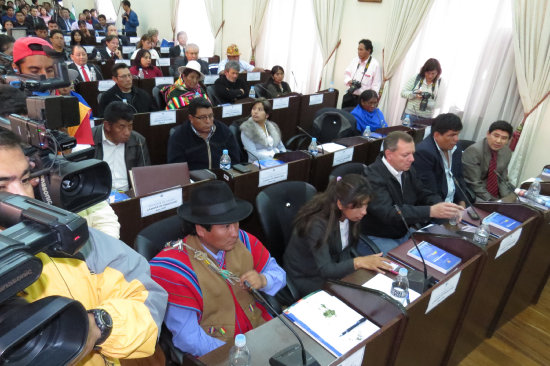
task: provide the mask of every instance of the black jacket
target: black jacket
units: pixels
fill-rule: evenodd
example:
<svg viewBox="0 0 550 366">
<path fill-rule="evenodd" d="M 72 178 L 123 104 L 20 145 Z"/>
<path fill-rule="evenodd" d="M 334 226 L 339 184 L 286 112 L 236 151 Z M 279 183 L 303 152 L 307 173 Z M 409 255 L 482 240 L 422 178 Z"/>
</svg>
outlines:
<svg viewBox="0 0 550 366">
<path fill-rule="evenodd" d="M 179 56 L 174 59 L 173 65 L 170 66 L 169 71 L 170 75 L 179 77 L 178 70 L 178 68 L 182 66 L 186 66 L 188 62 L 187 58 L 185 56 L 183 57 Z M 210 75 L 208 64 L 206 61 L 199 59 L 197 61 L 201 66 L 201 72 L 205 75 Z"/>
<path fill-rule="evenodd" d="M 437 148 L 432 134 L 416 146 L 416 151 L 414 155 L 415 160 L 413 164 L 415 168 L 419 178 L 427 189 L 439 195 L 442 201 L 444 201 L 448 192 L 447 181 L 445 175 L 443 159 Z M 464 190 L 466 186 L 463 175 L 462 162 L 462 148 L 457 144 L 457 148 L 452 155 L 452 166 L 451 170 L 453 174 L 459 182 L 461 188 Z M 461 201 L 465 201 L 464 196 L 458 188 L 455 188 L 454 202 L 457 203 Z"/>
<path fill-rule="evenodd" d="M 96 65 L 89 63 L 87 65 L 89 69 L 93 68 L 95 71 L 97 80 L 103 80 L 103 77 L 100 68 Z M 82 77 L 79 70 L 79 66 L 73 63 L 71 63 L 67 68 L 75 70 L 79 72 L 78 77 L 75 79 L 79 82 L 83 82 L 85 81 Z"/>
<path fill-rule="evenodd" d="M 232 165 L 240 162 L 240 152 L 234 136 L 226 125 L 219 121 L 214 121 L 216 128 L 208 143 L 193 131 L 190 121 L 186 121 L 181 125 L 175 128 L 174 133 L 169 137 L 167 153 L 167 163 L 187 162 L 190 170 L 219 168 L 219 161 L 221 157 L 223 148 L 228 150 Z"/>
<path fill-rule="evenodd" d="M 250 88 L 247 82 L 242 79 L 237 78 L 236 82 L 231 82 L 227 79 L 225 75 L 221 75 L 215 82 L 214 86 L 215 92 L 221 104 L 228 103 L 232 103 L 239 99 L 243 99 L 248 97 L 249 90 Z M 242 89 L 244 93 L 240 90 Z"/>
<path fill-rule="evenodd" d="M 169 57 L 172 58 L 178 57 L 182 56 L 180 46 L 181 45 L 177 44 L 169 49 Z M 184 49 L 183 56 L 185 53 L 185 46 Z"/>
<path fill-rule="evenodd" d="M 418 178 L 415 169 L 411 166 L 410 170 L 402 173 L 402 187 L 394 176 L 393 177 L 384 164 L 380 154 L 375 161 L 365 169 L 365 175 L 373 187 L 373 196 L 368 205 L 367 214 L 362 220 L 362 232 L 368 235 L 397 239 L 404 236 L 407 232 L 393 205 L 397 204 L 400 208 L 408 225 L 430 221 L 430 206 L 442 201 L 439 196 L 426 189 Z"/>
<path fill-rule="evenodd" d="M 134 107 L 137 113 L 143 113 L 153 111 L 157 109 L 152 98 L 148 93 L 141 89 L 137 88 L 133 86 L 131 90 L 131 99 L 125 101 Z M 99 117 L 103 117 L 104 110 L 108 104 L 114 101 L 124 101 L 123 94 L 119 87 L 115 84 L 113 87 L 101 94 L 99 106 Z"/>
</svg>

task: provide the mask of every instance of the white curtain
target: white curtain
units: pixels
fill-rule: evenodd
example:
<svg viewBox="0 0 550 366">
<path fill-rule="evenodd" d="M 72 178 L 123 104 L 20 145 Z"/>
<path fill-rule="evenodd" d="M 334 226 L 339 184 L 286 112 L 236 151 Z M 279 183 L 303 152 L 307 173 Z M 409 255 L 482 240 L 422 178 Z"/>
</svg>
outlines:
<svg viewBox="0 0 550 366">
<path fill-rule="evenodd" d="M 340 44 L 340 33 L 344 2 L 343 0 L 313 0 L 313 4 L 318 35 L 319 36 L 321 52 L 323 57 L 324 63 L 321 80 L 319 85 L 319 89 L 325 89 L 333 79 L 334 66 L 335 62 L 335 53 Z"/>
<path fill-rule="evenodd" d="M 98 15 L 102 14 L 106 16 L 107 22 L 111 23 L 112 22 L 116 22 L 117 18 L 116 10 L 114 3 L 110 0 L 95 0 L 95 7 L 98 11 Z"/>
<path fill-rule="evenodd" d="M 177 14 L 175 30 L 175 35 L 180 31 L 185 31 L 188 37 L 188 44 L 193 43 L 199 45 L 199 57 L 206 57 L 214 55 L 215 40 L 213 34 L 210 30 L 210 27 L 205 28 L 205 24 L 209 24 L 209 20 L 205 3 L 201 1 L 191 0 L 176 0 L 177 10 Z"/>
<path fill-rule="evenodd" d="M 180 4 L 180 0 L 172 0 L 171 5 L 171 12 L 172 12 L 171 16 L 171 20 L 172 38 L 174 41 L 176 45 L 177 43 L 176 34 L 176 30 L 178 23 Z"/>
<path fill-rule="evenodd" d="M 383 85 L 381 90 L 382 96 L 380 103 L 381 107 L 385 106 L 388 102 L 389 91 L 391 83 L 391 79 L 403 60 L 418 32 L 423 21 L 426 17 L 434 0 L 395 0 L 393 4 L 389 21 L 386 28 L 387 34 L 385 40 L 383 52 Z M 388 91 L 384 94 L 384 90 Z"/>
<path fill-rule="evenodd" d="M 516 70 L 519 92 L 523 106 L 523 110 L 526 115 L 532 112 L 525 120 L 518 144 L 514 152 L 509 168 L 509 174 L 511 181 L 517 183 L 523 177 L 526 163 L 534 146 L 534 142 L 541 125 L 550 123 L 550 121 L 543 121 L 542 117 L 550 104 L 549 99 L 538 105 L 550 91 L 550 7 L 547 0 L 513 0 L 513 34 Z"/>
<path fill-rule="evenodd" d="M 224 19 L 223 18 L 223 10 L 224 0 L 204 0 L 205 4 L 211 31 L 214 36 L 215 40 L 214 47 L 214 54 L 222 57 L 222 40 Z"/>
<path fill-rule="evenodd" d="M 251 55 L 251 61 L 255 61 L 256 48 L 260 37 L 264 17 L 267 7 L 269 0 L 256 0 L 253 2 L 252 17 L 250 28 Z"/>
</svg>

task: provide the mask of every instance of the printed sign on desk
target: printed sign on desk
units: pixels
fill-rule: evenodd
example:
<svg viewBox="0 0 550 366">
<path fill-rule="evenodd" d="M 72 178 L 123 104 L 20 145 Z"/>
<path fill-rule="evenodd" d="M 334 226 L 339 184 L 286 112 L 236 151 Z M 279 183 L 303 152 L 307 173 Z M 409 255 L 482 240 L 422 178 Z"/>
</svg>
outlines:
<svg viewBox="0 0 550 366">
<path fill-rule="evenodd" d="M 165 54 L 169 53 L 169 51 L 170 47 L 160 47 L 160 50 L 161 54 Z"/>
<path fill-rule="evenodd" d="M 242 104 L 235 104 L 231 105 L 223 106 L 222 113 L 222 118 L 224 118 L 238 116 L 242 115 Z"/>
<path fill-rule="evenodd" d="M 259 183 L 258 187 L 262 187 L 268 185 L 287 180 L 288 176 L 288 164 L 284 164 L 275 167 L 264 169 L 259 170 Z"/>
<path fill-rule="evenodd" d="M 122 49 L 122 53 L 126 54 L 130 54 L 134 52 L 136 50 L 136 46 L 135 45 L 132 45 L 128 46 L 123 46 Z"/>
<path fill-rule="evenodd" d="M 176 123 L 176 110 L 170 110 L 166 111 L 150 112 L 150 126 L 154 126 L 167 124 L 171 124 Z"/>
<path fill-rule="evenodd" d="M 116 61 L 115 59 L 115 64 L 124 63 L 128 65 L 129 66 L 131 66 L 131 61 L 126 59 L 117 59 Z"/>
<path fill-rule="evenodd" d="M 205 85 L 211 85 L 215 83 L 215 82 L 219 77 L 219 75 L 217 74 L 215 75 L 205 75 L 204 82 Z"/>
<path fill-rule="evenodd" d="M 511 234 L 502 239 L 501 244 L 500 242 L 499 248 L 495 256 L 495 260 L 497 258 L 516 245 L 521 235 L 522 231 L 523 228 L 519 228 L 511 233 Z"/>
<path fill-rule="evenodd" d="M 458 272 L 451 278 L 433 290 L 425 313 L 428 313 L 446 299 L 454 293 L 459 282 L 461 272 Z"/>
<path fill-rule="evenodd" d="M 290 97 L 284 97 L 280 98 L 277 98 L 273 99 L 273 110 L 277 109 L 281 109 L 288 108 L 289 104 L 289 101 Z"/>
<path fill-rule="evenodd" d="M 160 67 L 163 66 L 170 66 L 170 58 L 159 58 L 156 65 Z"/>
<path fill-rule="evenodd" d="M 82 46 L 85 50 L 87 54 L 91 54 L 93 52 L 94 48 L 94 46 L 91 46 L 85 45 L 83 46 Z"/>
<path fill-rule="evenodd" d="M 115 85 L 115 81 L 111 79 L 107 79 L 109 80 L 102 80 L 98 81 L 98 91 L 102 92 L 107 90 L 111 88 Z"/>
<path fill-rule="evenodd" d="M 170 85 L 174 83 L 174 78 L 171 76 L 166 76 L 161 77 L 155 77 L 155 86 L 164 85 Z"/>
<path fill-rule="evenodd" d="M 247 74 L 247 81 L 260 81 L 261 77 L 261 73 L 259 72 L 250 72 L 248 73 Z"/>
<path fill-rule="evenodd" d="M 323 94 L 313 94 L 315 95 L 310 95 L 309 100 L 309 105 L 313 105 L 322 104 L 323 102 Z"/>
<path fill-rule="evenodd" d="M 141 218 L 146 217 L 157 213 L 166 211 L 180 206 L 183 202 L 182 195 L 182 187 L 177 188 L 162 192 L 146 197 L 140 198 Z"/>
<path fill-rule="evenodd" d="M 354 149 L 354 147 L 350 147 L 345 149 L 334 152 L 333 158 L 333 162 L 332 166 L 336 166 L 344 163 L 352 161 Z"/>
</svg>

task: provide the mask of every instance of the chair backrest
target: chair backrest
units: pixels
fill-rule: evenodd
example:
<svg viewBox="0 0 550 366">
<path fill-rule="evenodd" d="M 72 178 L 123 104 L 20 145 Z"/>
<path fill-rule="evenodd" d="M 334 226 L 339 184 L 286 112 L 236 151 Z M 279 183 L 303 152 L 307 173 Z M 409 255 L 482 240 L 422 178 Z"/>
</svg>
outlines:
<svg viewBox="0 0 550 366">
<path fill-rule="evenodd" d="M 161 84 L 163 85 L 158 85 L 153 87 L 152 91 L 152 95 L 155 101 L 157 106 L 162 110 L 166 107 L 166 103 L 165 100 L 164 95 L 161 94 L 160 90 L 164 87 L 168 85 L 169 84 Z"/>
<path fill-rule="evenodd" d="M 313 121 L 312 132 L 311 134 L 316 137 L 320 143 L 326 143 L 338 138 L 347 137 L 357 135 L 356 130 L 356 119 L 351 113 L 335 108 L 323 108 L 316 113 Z"/>
<path fill-rule="evenodd" d="M 264 98 L 268 99 L 269 97 L 266 87 L 265 88 L 264 84 L 259 83 L 254 85 L 256 93 L 256 96 L 259 98 Z"/>
<path fill-rule="evenodd" d="M 207 94 L 213 106 L 216 106 L 220 104 L 220 100 L 215 91 L 214 85 L 208 85 L 207 88 Z"/>
<path fill-rule="evenodd" d="M 233 134 L 236 140 L 239 147 L 240 153 L 240 161 L 243 162 L 247 162 L 248 160 L 248 155 L 244 148 L 241 138 L 241 134 L 240 127 L 241 124 L 248 119 L 248 117 L 244 117 L 234 121 L 229 127 L 229 129 Z"/>
<path fill-rule="evenodd" d="M 463 151 L 467 149 L 470 146 L 476 142 L 472 140 L 460 140 L 459 139 L 458 144 L 462 149 Z"/>
<path fill-rule="evenodd" d="M 306 182 L 296 181 L 286 181 L 268 187 L 260 192 L 256 198 L 256 206 L 262 228 L 266 238 L 265 246 L 278 263 L 283 264 L 282 259 L 284 252 L 292 233 L 293 221 L 296 214 L 303 205 L 312 198 L 316 191 L 314 187 Z"/>
<path fill-rule="evenodd" d="M 149 261 L 160 252 L 167 242 L 181 238 L 185 236 L 182 224 L 182 220 L 176 215 L 174 215 L 156 222 L 148 226 L 140 231 L 135 239 L 134 246 L 135 250 L 142 255 Z"/>
<path fill-rule="evenodd" d="M 358 162 L 350 162 L 336 166 L 330 173 L 329 179 L 331 179 L 338 176 L 342 177 L 348 174 L 357 174 L 364 175 L 364 170 L 366 167 L 366 165 L 362 163 Z"/>
</svg>

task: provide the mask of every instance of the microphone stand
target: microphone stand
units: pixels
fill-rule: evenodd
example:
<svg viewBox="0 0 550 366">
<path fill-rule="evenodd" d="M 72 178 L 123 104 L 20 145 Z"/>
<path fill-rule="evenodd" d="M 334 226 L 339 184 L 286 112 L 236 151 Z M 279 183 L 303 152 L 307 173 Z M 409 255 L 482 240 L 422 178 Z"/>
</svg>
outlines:
<svg viewBox="0 0 550 366">
<path fill-rule="evenodd" d="M 243 149 L 254 158 L 255 158 L 258 164 L 258 167 L 260 171 L 262 168 L 260 160 L 257 156 L 248 150 L 247 149 Z"/>
<path fill-rule="evenodd" d="M 292 345 L 279 352 L 270 358 L 270 365 L 275 366 L 292 366 L 297 365 L 298 359 L 301 358 L 301 363 L 304 366 L 321 366 L 305 349 L 302 341 L 294 330 L 287 322 L 271 305 L 260 293 L 260 292 L 253 288 L 248 281 L 244 281 L 245 286 L 250 290 L 252 294 L 266 305 L 288 329 L 292 332 L 299 342 L 299 349 L 298 351 L 297 345 Z M 301 353 L 301 357 L 296 353 L 299 351 Z"/>
<path fill-rule="evenodd" d="M 315 137 L 313 136 L 304 129 L 302 127 L 298 126 L 296 126 L 297 128 L 298 129 L 312 139 Z M 322 154 L 325 154 L 324 149 L 322 145 L 322 144 L 317 145 L 321 147 L 321 150 Z"/>
<path fill-rule="evenodd" d="M 522 202 L 521 201 L 518 195 L 515 191 L 516 187 L 512 185 L 509 181 L 503 178 L 495 169 L 494 172 L 497 177 L 499 181 L 503 182 L 507 187 L 507 188 L 511 190 L 512 194 L 513 192 L 516 197 L 516 201 L 518 202 Z"/>
<path fill-rule="evenodd" d="M 472 220 L 480 220 L 480 217 L 473 205 L 466 194 L 462 189 L 458 181 L 455 176 L 451 173 L 452 178 L 455 184 L 455 185 L 462 194 L 464 197 L 466 202 L 471 210 L 466 210 L 468 214 Z"/>
</svg>

